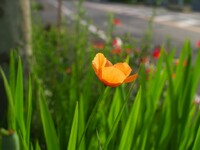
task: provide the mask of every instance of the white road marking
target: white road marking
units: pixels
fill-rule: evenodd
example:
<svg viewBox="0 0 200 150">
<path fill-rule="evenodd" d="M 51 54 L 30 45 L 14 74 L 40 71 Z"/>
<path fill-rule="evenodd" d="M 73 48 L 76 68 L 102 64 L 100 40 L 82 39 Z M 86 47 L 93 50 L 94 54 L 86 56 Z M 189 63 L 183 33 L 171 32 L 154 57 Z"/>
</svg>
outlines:
<svg viewBox="0 0 200 150">
<path fill-rule="evenodd" d="M 156 16 L 154 19 L 154 21 L 159 22 L 167 21 L 175 19 L 174 18 L 174 16 L 170 15 L 164 15 L 160 16 Z"/>
<path fill-rule="evenodd" d="M 142 19 L 148 20 L 152 15 L 152 9 L 145 8 L 145 11 L 143 7 L 133 8 L 135 9 L 128 7 L 124 6 L 110 5 L 101 4 L 97 4 L 90 2 L 85 2 L 87 5 L 87 7 L 92 7 L 90 8 L 102 10 L 110 12 L 124 14 L 132 16 L 135 16 Z M 166 15 L 162 15 L 158 16 L 154 16 L 156 17 L 153 19 L 154 22 L 165 25 L 185 29 L 193 32 L 197 32 L 200 33 L 200 24 L 198 19 L 189 19 L 179 18 L 182 16 Z M 66 8 L 68 7 L 63 6 L 62 8 L 63 14 L 68 15 L 73 21 L 75 18 L 74 13 L 68 9 Z M 99 33 L 97 29 L 97 32 L 94 28 L 89 30 L 92 32 L 94 32 L 93 31 L 103 39 L 106 39 L 106 33 L 102 34 L 103 31 Z M 57 7 L 57 2 L 54 0 L 46 0 L 49 2 L 56 7 Z M 87 24 L 83 23 L 81 24 L 85 25 Z M 181 20 L 181 21 L 178 20 L 182 19 Z"/>
<path fill-rule="evenodd" d="M 153 9 L 140 6 L 136 8 L 132 8 L 128 6 L 123 6 L 104 4 L 97 4 L 90 2 L 85 2 L 86 6 L 91 8 L 93 9 L 97 9 L 115 13 L 124 14 L 137 17 L 141 19 L 149 20 L 152 15 Z M 174 14 L 169 15 L 165 15 L 155 16 L 156 17 L 152 20 L 155 22 L 161 24 L 178 28 L 186 29 L 187 30 L 200 33 L 200 24 L 199 26 L 195 26 L 193 25 L 198 25 L 199 20 L 197 19 L 190 19 L 183 17 L 186 15 L 178 13 L 177 15 L 172 15 Z M 183 22 L 179 22 L 179 20 L 184 20 Z M 163 12 L 167 11 L 163 9 L 164 10 L 160 10 Z"/>
<path fill-rule="evenodd" d="M 106 41 L 107 41 L 108 38 L 107 37 L 104 31 L 102 30 L 98 30 L 96 26 L 86 23 L 88 22 L 84 20 L 80 20 L 81 25 L 86 26 L 88 25 L 88 30 L 94 34 L 96 34 L 102 39 Z M 70 17 L 70 19 L 74 20 L 76 19 L 75 16 L 76 18 L 75 14 L 66 7 L 63 5 L 62 6 L 62 10 L 63 14 L 69 17 Z M 58 7 L 58 3 L 54 0 L 47 0 L 47 2 L 51 3 L 53 6 L 57 8 Z"/>
<path fill-rule="evenodd" d="M 185 20 L 179 21 L 178 20 L 177 25 L 181 27 L 186 27 L 195 25 L 199 25 L 200 27 L 200 21 L 192 19 L 187 19 L 189 20 Z"/>
</svg>

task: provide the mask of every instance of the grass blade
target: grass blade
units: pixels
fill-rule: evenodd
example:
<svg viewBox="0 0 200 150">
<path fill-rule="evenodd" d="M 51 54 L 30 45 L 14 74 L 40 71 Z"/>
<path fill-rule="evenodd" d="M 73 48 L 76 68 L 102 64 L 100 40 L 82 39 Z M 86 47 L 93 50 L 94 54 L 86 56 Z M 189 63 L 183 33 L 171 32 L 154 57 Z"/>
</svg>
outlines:
<svg viewBox="0 0 200 150">
<path fill-rule="evenodd" d="M 21 59 L 19 58 L 18 64 L 17 77 L 15 93 L 15 97 L 14 102 L 16 118 L 17 124 L 19 128 L 21 133 L 22 133 L 23 138 L 27 136 L 25 136 L 26 134 L 25 130 L 24 113 L 24 103 L 23 96 L 24 94 L 23 89 L 24 91 L 23 86 L 23 73 Z"/>
<path fill-rule="evenodd" d="M 122 136 L 119 148 L 119 150 L 126 150 L 124 149 L 128 150 L 130 149 L 132 144 L 132 140 L 134 135 L 137 123 L 137 119 L 139 115 L 140 106 L 141 98 L 141 87 L 137 94 L 135 101 L 133 105 L 127 122 L 123 133 Z"/>
<path fill-rule="evenodd" d="M 28 105 L 27 109 L 28 113 L 27 111 L 26 127 L 27 139 L 26 137 L 27 142 L 26 142 L 28 147 L 30 147 L 30 129 L 31 125 L 32 111 L 32 88 L 31 79 L 29 79 L 28 88 Z"/>
<path fill-rule="evenodd" d="M 78 129 L 78 102 L 77 102 L 74 115 L 72 126 L 68 145 L 68 150 L 75 150 L 76 148 L 77 137 Z"/>
<path fill-rule="evenodd" d="M 41 88 L 40 91 L 40 98 L 39 103 L 40 107 L 40 111 L 42 122 L 45 138 L 48 150 L 59 150 L 60 148 L 59 149 L 59 144 L 56 132 L 53 121 L 47 106 L 45 97 L 44 96 L 43 90 Z"/>
<path fill-rule="evenodd" d="M 0 67 L 0 71 L 3 78 L 5 88 L 8 100 L 8 126 L 9 128 L 14 130 L 16 129 L 15 118 L 15 109 L 13 101 L 13 96 L 8 82 L 4 73 L 2 69 Z"/>
<path fill-rule="evenodd" d="M 193 150 L 199 150 L 200 146 L 200 127 L 199 127 L 195 141 L 193 148 Z"/>
</svg>

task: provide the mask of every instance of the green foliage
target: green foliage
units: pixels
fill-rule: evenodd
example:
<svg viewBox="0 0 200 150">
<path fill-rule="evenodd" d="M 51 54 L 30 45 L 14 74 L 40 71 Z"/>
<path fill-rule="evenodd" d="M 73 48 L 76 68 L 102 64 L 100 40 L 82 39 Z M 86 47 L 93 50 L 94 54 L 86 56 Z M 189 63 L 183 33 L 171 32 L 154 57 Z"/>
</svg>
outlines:
<svg viewBox="0 0 200 150">
<path fill-rule="evenodd" d="M 79 121 L 78 112 L 78 102 L 76 105 L 73 121 L 71 131 L 68 145 L 68 149 L 73 150 L 77 149 L 76 148 L 76 144 L 78 131 L 78 119 Z"/>
<path fill-rule="evenodd" d="M 40 109 L 41 113 L 40 111 L 43 126 L 45 137 L 46 142 L 48 150 L 56 150 L 54 149 L 58 150 L 61 148 L 59 148 L 58 139 L 56 133 L 56 132 L 53 121 L 52 119 L 46 103 L 46 99 L 45 98 L 44 93 L 41 88 L 40 93 L 41 95 L 39 101 Z"/>
</svg>

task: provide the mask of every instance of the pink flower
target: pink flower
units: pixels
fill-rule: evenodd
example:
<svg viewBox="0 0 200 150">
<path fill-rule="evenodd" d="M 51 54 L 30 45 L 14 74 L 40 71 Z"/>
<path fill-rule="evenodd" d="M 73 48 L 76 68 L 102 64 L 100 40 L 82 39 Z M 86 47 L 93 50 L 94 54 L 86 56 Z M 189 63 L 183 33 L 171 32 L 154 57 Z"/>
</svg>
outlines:
<svg viewBox="0 0 200 150">
<path fill-rule="evenodd" d="M 140 48 L 135 48 L 135 52 L 137 55 L 140 51 Z"/>
</svg>

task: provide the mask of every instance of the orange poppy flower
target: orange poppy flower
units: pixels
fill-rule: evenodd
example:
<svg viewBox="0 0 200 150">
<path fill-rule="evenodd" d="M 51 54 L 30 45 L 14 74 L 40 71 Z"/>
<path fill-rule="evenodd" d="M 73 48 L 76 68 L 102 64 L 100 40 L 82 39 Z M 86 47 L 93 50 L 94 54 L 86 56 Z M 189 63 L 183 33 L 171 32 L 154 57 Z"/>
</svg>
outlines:
<svg viewBox="0 0 200 150">
<path fill-rule="evenodd" d="M 126 83 L 131 82 L 137 79 L 137 74 L 131 75 L 130 74 L 132 70 L 128 64 L 124 62 L 125 63 L 118 63 L 113 65 L 102 53 L 98 53 L 93 60 L 92 63 L 93 68 L 96 74 L 100 81 L 104 83 L 106 85 L 111 87 L 115 87 L 121 85 L 122 83 Z"/>
</svg>

